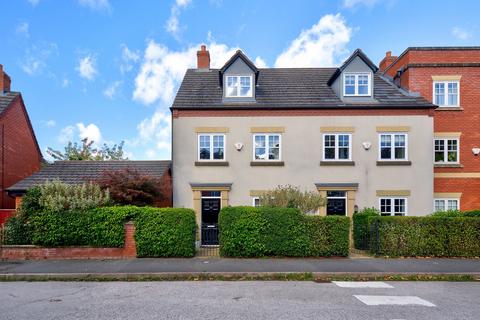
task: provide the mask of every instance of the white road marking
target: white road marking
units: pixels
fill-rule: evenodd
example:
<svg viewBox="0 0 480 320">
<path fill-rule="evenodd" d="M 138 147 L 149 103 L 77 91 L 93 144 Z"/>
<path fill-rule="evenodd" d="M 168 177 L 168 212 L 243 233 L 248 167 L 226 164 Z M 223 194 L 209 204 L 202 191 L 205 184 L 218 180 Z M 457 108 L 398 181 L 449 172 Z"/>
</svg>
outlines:
<svg viewBox="0 0 480 320">
<path fill-rule="evenodd" d="M 360 301 L 367 305 L 373 306 L 384 305 L 418 305 L 432 307 L 437 307 L 432 303 L 416 296 L 386 296 L 364 295 L 353 295 Z"/>
<path fill-rule="evenodd" d="M 384 282 L 376 281 L 366 281 L 362 282 L 348 281 L 331 281 L 335 284 L 340 287 L 345 288 L 392 288 L 394 287 Z"/>
</svg>

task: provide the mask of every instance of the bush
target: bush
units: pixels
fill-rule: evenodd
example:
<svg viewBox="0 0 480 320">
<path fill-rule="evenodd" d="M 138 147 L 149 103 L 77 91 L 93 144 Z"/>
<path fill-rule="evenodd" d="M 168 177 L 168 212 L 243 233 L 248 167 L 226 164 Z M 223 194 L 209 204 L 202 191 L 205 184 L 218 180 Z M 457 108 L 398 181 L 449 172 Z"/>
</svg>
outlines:
<svg viewBox="0 0 480 320">
<path fill-rule="evenodd" d="M 368 250 L 370 241 L 369 236 L 370 235 L 369 224 L 368 222 L 370 217 L 380 216 L 379 210 L 375 208 L 365 208 L 361 211 L 353 214 L 352 220 L 353 224 L 353 232 L 354 248 L 362 250 Z"/>
<path fill-rule="evenodd" d="M 370 223 L 373 227 L 371 239 L 371 247 L 372 252 L 380 255 L 393 256 L 425 256 L 448 257 L 476 257 L 480 256 L 480 219 L 469 217 L 375 217 L 370 219 Z"/>
<path fill-rule="evenodd" d="M 248 207 L 227 207 L 222 209 L 219 218 L 219 230 L 220 252 L 221 256 L 240 257 L 285 256 L 315 256 L 348 255 L 348 245 L 349 219 L 345 217 L 323 217 L 303 215 L 298 209 L 288 208 Z"/>
<path fill-rule="evenodd" d="M 326 199 L 320 196 L 319 191 L 302 191 L 297 187 L 287 185 L 285 186 L 279 186 L 272 190 L 265 192 L 259 199 L 260 204 L 263 206 L 275 208 L 295 208 L 304 213 L 316 212 L 320 207 L 325 205 Z"/>
<path fill-rule="evenodd" d="M 141 213 L 136 217 L 135 224 L 136 229 L 135 236 L 137 252 L 137 256 L 142 257 L 193 257 L 195 254 L 195 244 L 196 230 L 195 213 L 192 209 L 174 208 L 142 208 Z"/>
<path fill-rule="evenodd" d="M 31 243 L 47 247 L 68 246 L 118 247 L 123 247 L 124 243 L 124 223 L 133 218 L 139 214 L 139 208 L 132 206 L 127 206 L 123 207 L 109 207 L 97 208 L 86 210 L 71 210 L 62 212 L 52 211 L 45 211 L 34 214 L 31 219 L 33 230 Z"/>
</svg>

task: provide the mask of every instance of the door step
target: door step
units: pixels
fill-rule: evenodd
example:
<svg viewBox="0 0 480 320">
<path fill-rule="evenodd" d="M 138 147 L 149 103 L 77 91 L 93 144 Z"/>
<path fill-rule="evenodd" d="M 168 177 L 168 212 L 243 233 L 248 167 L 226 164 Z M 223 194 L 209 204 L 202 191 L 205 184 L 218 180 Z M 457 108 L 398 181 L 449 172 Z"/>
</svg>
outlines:
<svg viewBox="0 0 480 320">
<path fill-rule="evenodd" d="M 196 255 L 196 257 L 209 258 L 216 258 L 220 257 L 219 252 L 219 246 L 200 246 L 202 247 L 198 248 Z"/>
</svg>

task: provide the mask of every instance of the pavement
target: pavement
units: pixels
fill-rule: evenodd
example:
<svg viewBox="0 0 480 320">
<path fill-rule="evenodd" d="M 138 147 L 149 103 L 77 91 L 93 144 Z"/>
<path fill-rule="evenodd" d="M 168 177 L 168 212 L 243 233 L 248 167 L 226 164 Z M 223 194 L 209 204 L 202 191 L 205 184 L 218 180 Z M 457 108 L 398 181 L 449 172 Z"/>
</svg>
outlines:
<svg viewBox="0 0 480 320">
<path fill-rule="evenodd" d="M 480 284 L 475 282 L 360 282 L 334 283 L 261 281 L 228 282 L 222 281 L 200 282 L 190 281 L 186 282 L 0 282 L 0 319 L 7 319 L 146 319 L 304 319 L 424 319 L 428 320 L 459 319 L 479 319 L 480 309 Z"/>
<path fill-rule="evenodd" d="M 208 273 L 213 274 L 250 273 L 271 273 L 358 274 L 367 273 L 384 275 L 393 274 L 464 274 L 480 276 L 480 259 L 389 259 L 373 258 L 353 259 L 349 258 L 297 259 L 291 258 L 239 259 L 217 258 L 210 259 L 200 258 L 183 259 L 167 258 L 159 259 L 141 258 L 143 259 L 119 260 L 41 260 L 19 261 L 6 261 L 0 262 L 0 276 L 11 275 L 44 275 L 48 274 L 65 275 L 88 275 L 111 274 L 123 275 L 144 274 L 195 274 Z"/>
</svg>

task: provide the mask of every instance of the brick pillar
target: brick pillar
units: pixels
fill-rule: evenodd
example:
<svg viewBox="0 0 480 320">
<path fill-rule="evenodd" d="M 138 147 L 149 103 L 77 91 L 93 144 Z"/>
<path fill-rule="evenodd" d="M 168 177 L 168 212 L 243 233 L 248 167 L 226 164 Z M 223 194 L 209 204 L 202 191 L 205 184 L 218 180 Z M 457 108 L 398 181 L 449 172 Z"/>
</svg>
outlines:
<svg viewBox="0 0 480 320">
<path fill-rule="evenodd" d="M 124 225 L 125 235 L 125 241 L 123 253 L 123 257 L 126 258 L 136 258 L 136 244 L 134 236 L 135 232 L 135 227 L 133 222 L 128 222 Z"/>
<path fill-rule="evenodd" d="M 15 209 L 19 209 L 20 206 L 22 202 L 22 197 L 20 196 L 16 196 L 15 199 Z"/>
</svg>

